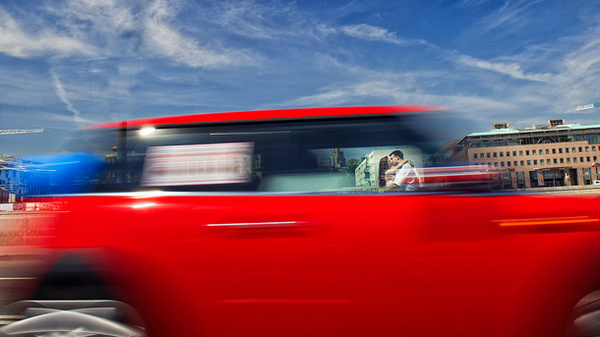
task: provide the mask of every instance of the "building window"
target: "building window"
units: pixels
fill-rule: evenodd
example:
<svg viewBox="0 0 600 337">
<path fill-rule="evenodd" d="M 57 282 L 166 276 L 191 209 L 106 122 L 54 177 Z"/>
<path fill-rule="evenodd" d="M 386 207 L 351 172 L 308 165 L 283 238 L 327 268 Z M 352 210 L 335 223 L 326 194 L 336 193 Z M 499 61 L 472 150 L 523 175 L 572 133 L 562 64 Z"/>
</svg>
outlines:
<svg viewBox="0 0 600 337">
<path fill-rule="evenodd" d="M 506 154 L 507 157 L 510 157 L 510 151 L 507 151 Z"/>
<path fill-rule="evenodd" d="M 545 162 L 544 159 L 541 159 L 540 162 L 541 165 L 544 165 Z"/>
<path fill-rule="evenodd" d="M 581 147 L 577 148 L 579 149 L 579 152 L 583 152 L 583 148 Z"/>
<path fill-rule="evenodd" d="M 487 163 L 488 167 L 492 167 L 492 166 L 491 162 L 489 162 Z"/>
<path fill-rule="evenodd" d="M 474 155 L 474 159 L 477 159 L 478 158 L 478 154 L 476 152 Z"/>
<path fill-rule="evenodd" d="M 539 149 L 539 155 L 542 155 L 543 153 L 543 149 Z"/>
<path fill-rule="evenodd" d="M 557 160 L 555 157 L 553 160 L 554 165 L 555 164 L 557 164 Z"/>
<path fill-rule="evenodd" d="M 551 164 L 551 160 L 549 159 L 547 159 L 547 164 Z"/>
<path fill-rule="evenodd" d="M 583 168 L 582 171 L 583 169 L 584 184 L 586 185 L 590 185 L 591 183 L 591 169 L 589 168 Z"/>
<path fill-rule="evenodd" d="M 577 157 L 574 157 L 573 160 L 574 163 L 577 163 Z"/>
<path fill-rule="evenodd" d="M 539 185 L 538 172 L 536 171 L 530 171 L 529 174 L 531 187 L 538 187 Z"/>
<path fill-rule="evenodd" d="M 523 156 L 523 151 L 521 151 L 523 150 L 519 151 L 519 156 Z"/>
<path fill-rule="evenodd" d="M 556 154 L 556 150 L 554 147 L 552 150 L 552 154 Z"/>
<path fill-rule="evenodd" d="M 498 163 L 496 161 L 494 164 L 494 167 L 498 167 Z"/>
<path fill-rule="evenodd" d="M 524 188 L 525 186 L 524 172 L 516 172 L 517 180 L 517 187 L 520 188 Z"/>
<path fill-rule="evenodd" d="M 589 146 L 586 146 L 585 149 L 586 152 L 589 152 Z"/>
<path fill-rule="evenodd" d="M 517 156 L 517 152 L 515 151 L 513 151 L 513 156 Z"/>
<path fill-rule="evenodd" d="M 546 154 L 550 154 L 550 150 L 548 149 L 546 149 Z"/>
<path fill-rule="evenodd" d="M 597 156 L 593 156 L 593 161 L 596 162 L 597 160 Z"/>
<path fill-rule="evenodd" d="M 584 157 L 580 157 L 580 162 L 584 162 Z"/>
<path fill-rule="evenodd" d="M 596 146 L 592 146 L 592 151 L 596 151 Z"/>
<path fill-rule="evenodd" d="M 527 156 L 531 155 L 530 154 L 530 151 L 528 150 L 525 151 Z"/>
<path fill-rule="evenodd" d="M 587 162 L 590 162 L 591 160 L 589 156 L 586 157 Z"/>
<path fill-rule="evenodd" d="M 527 160 L 527 165 L 530 166 L 531 164 L 531 160 Z"/>
<path fill-rule="evenodd" d="M 504 167 L 505 166 L 505 162 L 501 162 L 501 167 Z"/>
<path fill-rule="evenodd" d="M 535 165 L 539 164 L 537 162 L 537 160 L 533 160 L 534 165 Z"/>
<path fill-rule="evenodd" d="M 562 158 L 560 158 L 560 162 L 561 164 L 564 163 L 564 159 Z"/>
<path fill-rule="evenodd" d="M 532 150 L 532 155 L 536 155 L 536 150 Z"/>
<path fill-rule="evenodd" d="M 491 157 L 489 152 L 487 153 L 486 154 L 487 158 L 490 158 Z"/>
<path fill-rule="evenodd" d="M 524 162 L 522 159 L 520 162 L 520 166 L 524 166 Z"/>
<path fill-rule="evenodd" d="M 572 153 L 575 153 L 576 152 L 576 148 L 574 146 L 572 149 Z"/>
<path fill-rule="evenodd" d="M 518 162 L 516 161 L 512 162 L 514 163 L 514 166 L 518 166 Z"/>
<path fill-rule="evenodd" d="M 509 167 L 511 166 L 511 162 L 509 160 L 507 163 L 508 168 Z"/>
<path fill-rule="evenodd" d="M 497 156 L 497 152 L 494 152 L 493 155 L 494 158 L 498 157 Z"/>
<path fill-rule="evenodd" d="M 504 152 L 500 152 L 499 155 L 500 153 L 500 157 L 504 157 Z"/>
<path fill-rule="evenodd" d="M 562 154 L 563 153 L 563 149 L 561 148 L 559 148 L 559 153 Z"/>
<path fill-rule="evenodd" d="M 571 158 L 567 158 L 567 163 L 571 163 Z"/>
<path fill-rule="evenodd" d="M 565 148 L 565 152 L 568 153 L 569 153 L 569 148 Z"/>
</svg>

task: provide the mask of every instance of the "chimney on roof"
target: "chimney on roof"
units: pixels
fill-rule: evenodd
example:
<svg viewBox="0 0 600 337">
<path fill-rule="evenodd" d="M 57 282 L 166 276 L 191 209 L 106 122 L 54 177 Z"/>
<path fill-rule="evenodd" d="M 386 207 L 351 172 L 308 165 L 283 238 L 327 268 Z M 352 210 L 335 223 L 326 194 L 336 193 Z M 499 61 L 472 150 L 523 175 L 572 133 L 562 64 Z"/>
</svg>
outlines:
<svg viewBox="0 0 600 337">
<path fill-rule="evenodd" d="M 509 127 L 509 123 L 498 123 L 494 124 L 493 128 L 494 130 L 503 129 L 508 129 Z"/>
<path fill-rule="evenodd" d="M 549 126 L 553 127 L 556 126 L 561 125 L 565 125 L 565 123 L 564 119 L 557 119 L 553 120 L 549 120 L 548 122 Z"/>
</svg>

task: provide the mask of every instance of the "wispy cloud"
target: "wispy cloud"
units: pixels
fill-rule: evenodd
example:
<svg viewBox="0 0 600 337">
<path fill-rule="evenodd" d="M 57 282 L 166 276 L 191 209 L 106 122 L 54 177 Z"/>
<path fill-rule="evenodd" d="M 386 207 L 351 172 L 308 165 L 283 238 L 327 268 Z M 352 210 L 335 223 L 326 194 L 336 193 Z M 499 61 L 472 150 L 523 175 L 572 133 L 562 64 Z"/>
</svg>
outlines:
<svg viewBox="0 0 600 337">
<path fill-rule="evenodd" d="M 280 1 L 268 1 L 260 2 L 244 0 L 238 0 L 230 1 L 224 0 L 215 3 L 207 8 L 203 8 L 205 12 L 201 19 L 216 25 L 231 34 L 256 39 L 272 40 L 277 39 L 285 39 L 289 42 L 303 43 L 308 40 L 322 41 L 327 38 L 337 37 L 341 34 L 361 40 L 385 42 L 400 45 L 423 44 L 427 41 L 415 39 L 406 39 L 385 28 L 371 25 L 364 23 L 340 26 L 308 16 L 298 9 L 298 5 L 292 2 Z"/>
<path fill-rule="evenodd" d="M 340 27 L 340 31 L 348 36 L 363 40 L 387 42 L 398 45 L 427 44 L 425 40 L 411 40 L 400 37 L 394 32 L 391 32 L 387 29 L 366 24 L 358 24 L 356 25 L 348 25 Z"/>
<path fill-rule="evenodd" d="M 11 56 L 21 58 L 26 58 L 46 55 L 50 55 L 58 57 L 66 57 L 74 55 L 91 55 L 94 49 L 88 45 L 70 37 L 62 35 L 49 29 L 44 29 L 34 34 L 27 33 L 21 26 L 11 15 L 0 9 L 0 52 L 4 53 Z"/>
<path fill-rule="evenodd" d="M 66 135 L 73 131 L 73 122 L 78 126 L 91 125 L 102 121 L 102 119 L 85 118 L 80 115 L 75 121 L 73 115 L 66 115 L 61 113 L 57 113 L 46 109 L 28 109 L 28 110 L 16 112 L 5 112 L 2 117 L 7 120 L 11 120 L 14 125 L 18 125 L 18 128 L 30 128 L 26 125 L 34 125 L 36 126 L 59 130 L 65 135 Z M 27 118 L 32 120 L 26 123 L 17 123 L 13 121 L 23 120 L 23 113 L 27 113 Z M 99 116 L 93 116 L 97 118 Z"/>
<path fill-rule="evenodd" d="M 560 71 L 559 75 L 555 77 L 552 90 L 555 99 L 566 109 L 573 111 L 576 106 L 600 101 L 597 88 L 600 81 L 600 21 L 596 27 L 575 38 L 574 46 L 564 49 L 569 50 L 561 59 L 557 66 Z M 597 109 L 592 109 L 579 112 L 585 114 L 597 113 Z"/>
<path fill-rule="evenodd" d="M 492 1 L 490 0 L 461 0 L 455 5 L 458 7 L 473 7 L 478 6 L 486 2 Z"/>
<path fill-rule="evenodd" d="M 79 34 L 84 33 L 91 34 L 91 30 L 96 34 L 126 34 L 139 28 L 138 18 L 134 10 L 135 2 L 128 0 L 67 0 L 63 5 L 57 8 L 49 5 L 46 8 L 49 13 L 53 13 L 60 18 L 59 24 L 68 29 L 73 34 Z M 83 23 L 89 24 L 92 28 L 88 31 Z"/>
<path fill-rule="evenodd" d="M 345 105 L 368 98 L 391 99 L 397 99 L 404 91 L 399 89 L 397 85 L 387 81 L 364 81 L 366 82 L 355 83 L 343 85 L 342 84 L 334 85 L 320 89 L 318 93 L 301 97 L 285 102 L 284 105 L 291 106 L 330 106 Z"/>
<path fill-rule="evenodd" d="M 466 55 L 462 55 L 457 58 L 457 62 L 468 66 L 491 71 L 506 75 L 516 79 L 540 82 L 549 82 L 553 79 L 553 74 L 545 73 L 538 74 L 534 73 L 526 73 L 518 63 L 510 63 L 492 62 L 474 58 Z"/>
<path fill-rule="evenodd" d="M 477 28 L 482 35 L 492 30 L 501 29 L 499 28 L 512 30 L 523 26 L 529 23 L 527 17 L 532 12 L 527 12 L 529 8 L 543 1 L 541 0 L 530 1 L 528 0 L 509 1 L 511 0 L 503 2 L 502 6 L 487 16 L 480 19 Z"/>
<path fill-rule="evenodd" d="M 255 39 L 274 39 L 278 37 L 296 34 L 301 35 L 303 31 L 298 31 L 304 20 L 297 12 L 297 6 L 292 2 L 273 2 L 263 1 L 259 2 L 244 0 L 223 0 L 212 3 L 208 8 L 203 8 L 203 19 L 214 24 L 230 34 L 247 37 Z M 281 23 L 285 23 L 286 29 L 281 29 Z"/>
<path fill-rule="evenodd" d="M 28 24 L 26 29 L 7 12 L 0 10 L 0 52 L 14 57 L 25 58 L 36 56 L 61 57 L 78 56 L 98 57 L 113 56 L 135 56 L 141 51 L 155 55 L 189 67 L 214 69 L 247 64 L 255 64 L 253 58 L 243 50 L 224 47 L 217 43 L 211 45 L 195 36 L 186 36 L 177 23 L 176 1 L 156 0 L 150 3 L 136 0 L 123 1 L 113 0 L 67 0 L 56 8 L 49 5 L 45 8 L 46 14 L 53 17 L 56 22 L 54 25 Z"/>
<path fill-rule="evenodd" d="M 66 105 L 67 110 L 71 111 L 74 115 L 74 119 L 77 123 L 80 112 L 76 109 L 75 109 L 72 103 L 68 98 L 68 97 L 67 93 L 63 87 L 63 86 L 57 75 L 53 74 L 52 76 L 53 80 L 53 84 L 57 95 L 62 102 Z"/>
<path fill-rule="evenodd" d="M 282 105 L 295 106 L 330 106 L 355 104 L 359 102 L 372 101 L 378 104 L 433 104 L 450 106 L 467 111 L 473 111 L 477 107 L 479 117 L 486 115 L 485 111 L 489 111 L 488 116 L 499 110 L 497 109 L 510 111 L 516 109 L 518 105 L 513 102 L 508 102 L 501 98 L 482 97 L 474 93 L 461 95 L 441 90 L 437 92 L 431 88 L 436 87 L 436 80 L 442 80 L 452 75 L 442 71 L 420 73 L 402 74 L 385 72 L 374 72 L 362 69 L 354 69 L 358 76 L 365 79 L 350 83 L 336 83 L 319 89 L 319 92 L 284 102 Z"/>
<path fill-rule="evenodd" d="M 161 0 L 155 0 L 147 10 L 147 14 L 144 21 L 144 37 L 149 46 L 155 53 L 191 67 L 196 67 L 217 68 L 235 65 L 250 62 L 250 58 L 242 52 L 224 49 L 220 50 L 200 45 L 197 41 L 192 38 L 183 36 L 178 30 L 172 27 L 169 23 L 175 15 L 173 9 L 167 1 Z"/>
</svg>

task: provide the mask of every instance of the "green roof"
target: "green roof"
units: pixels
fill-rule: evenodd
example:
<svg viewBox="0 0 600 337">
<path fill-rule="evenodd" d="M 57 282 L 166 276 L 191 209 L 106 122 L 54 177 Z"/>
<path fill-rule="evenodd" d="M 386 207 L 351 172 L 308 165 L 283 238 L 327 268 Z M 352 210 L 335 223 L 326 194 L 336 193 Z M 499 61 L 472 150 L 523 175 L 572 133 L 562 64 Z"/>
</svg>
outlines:
<svg viewBox="0 0 600 337">
<path fill-rule="evenodd" d="M 491 131 L 483 132 L 475 132 L 467 135 L 467 137 L 478 136 L 490 136 L 494 135 L 513 134 L 517 134 L 521 131 L 513 129 L 496 129 Z"/>
<path fill-rule="evenodd" d="M 600 124 L 591 125 L 583 126 L 579 124 L 574 124 L 570 126 L 573 128 L 571 129 L 587 129 L 600 128 Z"/>
<path fill-rule="evenodd" d="M 537 131 L 540 132 L 548 131 L 567 130 L 577 130 L 596 129 L 600 129 L 600 124 L 588 125 L 583 126 L 579 124 L 568 124 L 545 129 L 538 128 L 516 129 L 511 128 L 490 130 L 486 132 L 474 132 L 467 135 L 466 137 L 489 136 L 500 135 L 517 134 L 525 132 Z"/>
</svg>

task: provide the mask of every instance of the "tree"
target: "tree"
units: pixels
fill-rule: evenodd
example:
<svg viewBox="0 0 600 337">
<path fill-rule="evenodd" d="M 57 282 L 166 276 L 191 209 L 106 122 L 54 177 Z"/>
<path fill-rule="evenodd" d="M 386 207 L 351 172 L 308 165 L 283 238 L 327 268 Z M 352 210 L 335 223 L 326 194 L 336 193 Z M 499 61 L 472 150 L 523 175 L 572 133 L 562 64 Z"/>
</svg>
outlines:
<svg viewBox="0 0 600 337">
<path fill-rule="evenodd" d="M 353 159 L 349 159 L 346 163 L 347 167 L 346 168 L 348 173 L 354 174 L 354 173 L 356 169 L 360 163 L 361 162 L 357 159 L 351 158 Z"/>
</svg>

